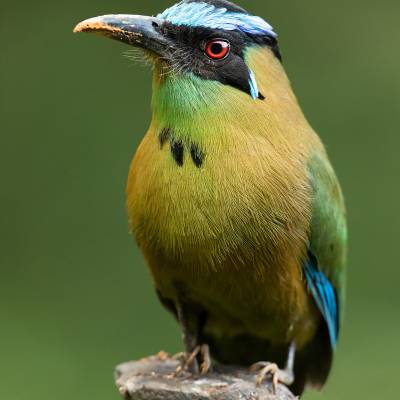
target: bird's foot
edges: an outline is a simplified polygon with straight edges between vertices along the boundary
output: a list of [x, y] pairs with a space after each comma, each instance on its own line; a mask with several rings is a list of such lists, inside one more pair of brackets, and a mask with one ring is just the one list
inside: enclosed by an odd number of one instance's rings
[[252, 365], [250, 369], [253, 373], [259, 371], [259, 372], [256, 378], [256, 384], [259, 386], [264, 382], [266, 378], [270, 378], [272, 382], [272, 387], [275, 395], [277, 390], [279, 382], [290, 387], [294, 382], [294, 375], [293, 371], [289, 368], [283, 370], [279, 368], [277, 364], [269, 362], [259, 362]]
[[181, 361], [181, 365], [176, 369], [173, 375], [175, 377], [179, 376], [182, 372], [186, 371], [192, 374], [199, 374], [204, 375], [211, 371], [211, 360], [209, 348], [207, 344], [197, 346], [191, 353], [179, 353], [173, 357]]
[[211, 359], [209, 346], [206, 344], [202, 344], [201, 347], [200, 351], [201, 357], [200, 371], [201, 375], [205, 375], [209, 373], [212, 369], [212, 363]]

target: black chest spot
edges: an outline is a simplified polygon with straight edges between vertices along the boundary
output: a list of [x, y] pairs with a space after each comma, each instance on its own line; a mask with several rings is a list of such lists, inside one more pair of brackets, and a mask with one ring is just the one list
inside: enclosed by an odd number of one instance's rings
[[172, 130], [168, 128], [163, 128], [158, 136], [159, 141], [161, 150], [168, 141], [170, 144], [170, 151], [173, 158], [178, 166], [183, 166], [186, 152], [190, 153], [191, 158], [194, 164], [197, 168], [201, 168], [203, 164], [205, 157], [205, 152], [201, 149], [197, 143], [188, 141], [189, 142], [185, 142], [180, 139], [175, 138]]
[[171, 137], [171, 131], [169, 128], [165, 128], [160, 132], [159, 137], [160, 148], [162, 149], [165, 143], [169, 141]]
[[200, 168], [202, 166], [204, 158], [204, 153], [199, 147], [196, 143], [192, 143], [190, 147], [190, 151], [192, 159], [196, 167]]
[[181, 140], [177, 140], [173, 138], [170, 143], [170, 147], [172, 156], [176, 162], [179, 166], [183, 166], [184, 158], [184, 146], [182, 141]]

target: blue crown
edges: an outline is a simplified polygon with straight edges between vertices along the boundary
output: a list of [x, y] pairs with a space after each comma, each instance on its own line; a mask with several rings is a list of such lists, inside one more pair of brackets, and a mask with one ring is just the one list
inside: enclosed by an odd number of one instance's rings
[[203, 27], [213, 29], [218, 29], [230, 31], [237, 30], [253, 35], [266, 35], [276, 38], [277, 34], [273, 30], [272, 26], [263, 19], [246, 13], [229, 11], [225, 8], [218, 8], [211, 4], [203, 2], [188, 2], [182, 1], [167, 9], [162, 13], [157, 15], [158, 18], [165, 20], [176, 25], [180, 25], [192, 27]]

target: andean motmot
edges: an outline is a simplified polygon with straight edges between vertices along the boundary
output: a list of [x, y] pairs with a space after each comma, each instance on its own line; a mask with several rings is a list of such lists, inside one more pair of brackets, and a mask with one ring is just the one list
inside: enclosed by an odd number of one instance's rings
[[301, 394], [306, 385], [321, 387], [329, 375], [343, 313], [347, 232], [344, 202], [340, 186], [323, 145], [303, 114], [284, 70], [276, 33], [266, 21], [225, 0], [184, 0], [154, 17], [118, 14], [91, 18], [77, 25], [75, 32], [96, 32], [140, 49], [153, 66], [152, 120], [131, 164], [127, 187], [127, 207], [130, 226], [149, 268], [161, 303], [174, 314], [180, 325], [187, 355], [199, 354], [189, 367], [202, 373], [210, 371], [212, 359], [220, 363], [259, 366], [258, 384], [271, 375], [275, 385], [280, 381], [290, 386], [296, 394]]

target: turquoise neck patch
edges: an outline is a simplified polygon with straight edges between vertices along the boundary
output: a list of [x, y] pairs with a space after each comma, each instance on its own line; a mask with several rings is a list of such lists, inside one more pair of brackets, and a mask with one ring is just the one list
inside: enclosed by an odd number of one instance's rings
[[257, 82], [254, 75], [253, 71], [249, 68], [249, 81], [251, 96], [254, 100], [257, 100], [259, 97], [259, 92]]

